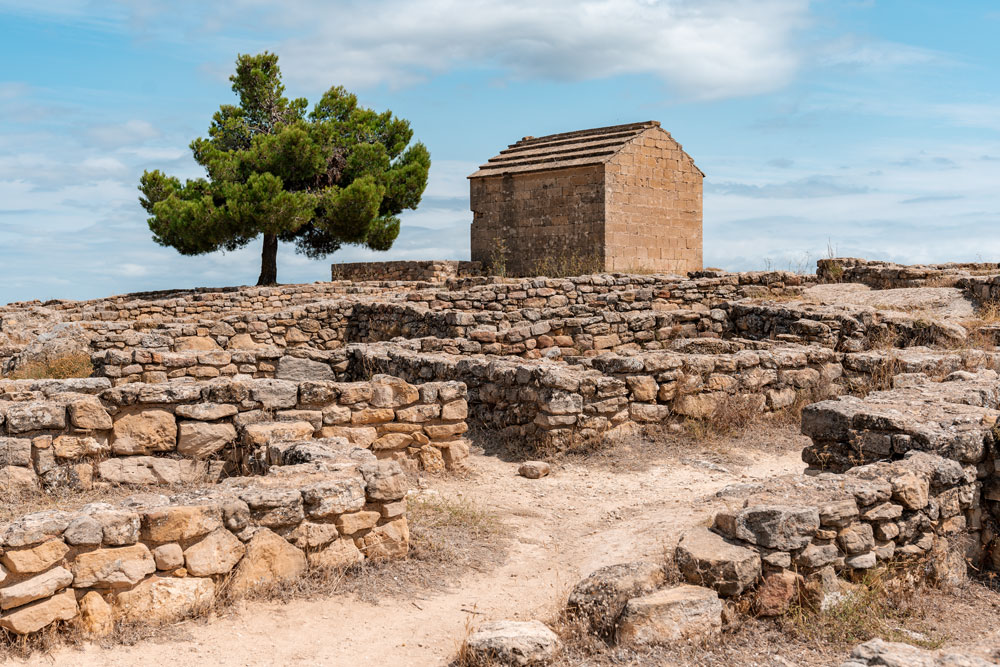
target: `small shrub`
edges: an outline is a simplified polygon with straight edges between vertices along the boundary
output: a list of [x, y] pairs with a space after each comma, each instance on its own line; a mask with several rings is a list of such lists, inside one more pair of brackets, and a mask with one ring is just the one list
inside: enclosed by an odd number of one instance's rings
[[935, 639], [918, 639], [912, 634], [901, 631], [903, 623], [916, 614], [915, 599], [924, 564], [916, 560], [898, 562], [869, 570], [858, 576], [841, 602], [825, 611], [820, 611], [803, 596], [795, 602], [782, 620], [785, 630], [810, 642], [854, 645], [878, 637], [891, 641], [904, 642], [927, 648], [937, 648], [943, 642]]
[[602, 272], [604, 268], [603, 259], [598, 251], [589, 254], [583, 253], [572, 253], [547, 256], [538, 263], [535, 272], [539, 275], [554, 278], [560, 278], [592, 274]]
[[55, 379], [84, 378], [91, 377], [94, 371], [89, 354], [83, 353], [76, 353], [57, 357], [52, 357], [26, 364], [18, 368], [7, 376], [11, 379]]

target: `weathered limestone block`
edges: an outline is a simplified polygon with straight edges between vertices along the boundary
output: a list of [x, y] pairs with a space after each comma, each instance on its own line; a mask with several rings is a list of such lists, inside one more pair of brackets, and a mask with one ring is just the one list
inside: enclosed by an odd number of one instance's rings
[[57, 567], [8, 587], [0, 588], [0, 609], [5, 610], [21, 606], [33, 601], [49, 597], [70, 585], [73, 580], [73, 575], [63, 567]]
[[914, 667], [996, 667], [997, 663], [972, 655], [966, 655], [944, 650], [933, 651], [902, 643], [888, 642], [881, 639], [873, 639], [854, 648], [848, 661], [844, 662], [841, 667], [899, 666]]
[[594, 631], [600, 634], [609, 634], [616, 628], [623, 609], [629, 599], [654, 591], [664, 583], [665, 577], [662, 567], [650, 563], [635, 562], [608, 566], [597, 570], [576, 584], [568, 599], [568, 609], [585, 617]]
[[198, 351], [211, 351], [221, 349], [214, 339], [206, 336], [187, 336], [176, 339], [173, 346], [175, 352]]
[[405, 557], [409, 550], [409, 528], [405, 516], [381, 525], [377, 526], [367, 533], [355, 539], [355, 544], [365, 557], [372, 560], [385, 560]]
[[679, 640], [712, 637], [721, 634], [722, 618], [722, 604], [714, 590], [695, 586], [682, 585], [628, 600], [623, 611], [617, 633], [618, 641], [625, 644], [668, 644]]
[[369, 500], [376, 501], [391, 501], [398, 500], [404, 497], [408, 488], [408, 484], [405, 474], [397, 461], [382, 460], [374, 464], [365, 464], [360, 467], [366, 486], [366, 493]]
[[543, 461], [526, 461], [519, 466], [518, 470], [518, 474], [528, 479], [539, 479], [548, 475], [551, 469], [549, 464]]
[[343, 538], [333, 540], [328, 546], [319, 550], [309, 551], [306, 557], [310, 568], [344, 569], [362, 561], [364, 557], [351, 538]]
[[719, 535], [702, 526], [688, 531], [681, 538], [676, 548], [674, 557], [678, 567], [686, 580], [692, 584], [714, 588], [720, 595], [728, 597], [738, 595], [752, 585], [760, 574], [761, 568], [761, 559], [756, 551], [728, 543]]
[[0, 487], [9, 493], [13, 495], [37, 491], [38, 485], [38, 478], [34, 471], [28, 468], [15, 466], [0, 467]]
[[873, 530], [871, 524], [863, 522], [856, 522], [841, 530], [837, 536], [837, 541], [843, 551], [848, 555], [852, 555], [869, 552], [875, 545]]
[[365, 485], [354, 475], [338, 479], [326, 480], [302, 488], [301, 492], [305, 505], [306, 514], [312, 519], [326, 519], [337, 515], [362, 510], [365, 504]]
[[24, 549], [7, 549], [0, 560], [10, 572], [17, 574], [30, 574], [41, 572], [62, 561], [70, 549], [62, 540], [53, 539], [36, 546]]
[[175, 414], [179, 417], [202, 421], [212, 421], [226, 418], [238, 414], [238, 409], [235, 405], [214, 403], [201, 403], [190, 405], [178, 405], [175, 410]]
[[818, 510], [813, 507], [774, 505], [759, 505], [747, 507], [736, 512], [721, 512], [715, 516], [714, 528], [726, 537], [777, 550], [794, 550], [808, 545], [819, 528], [820, 522]]
[[65, 590], [47, 599], [38, 601], [12, 610], [0, 616], [0, 626], [16, 634], [24, 635], [36, 632], [56, 621], [67, 621], [73, 619], [78, 613], [78, 607], [74, 590]]
[[265, 446], [272, 440], [299, 440], [311, 438], [315, 430], [309, 422], [269, 422], [248, 425], [245, 430], [245, 442], [251, 446]]
[[153, 575], [130, 590], [124, 591], [117, 595], [114, 606], [114, 612], [117, 617], [125, 621], [155, 624], [170, 622], [187, 616], [209, 607], [213, 603], [215, 592], [215, 585], [211, 578], [190, 577], [182, 578], [163, 578]]
[[87, 396], [76, 398], [67, 404], [70, 421], [73, 426], [79, 429], [90, 430], [107, 430], [112, 428], [113, 424], [110, 416], [97, 397]]
[[106, 453], [111, 449], [106, 439], [99, 440], [93, 437], [60, 435], [54, 438], [52, 442], [52, 451], [57, 458], [66, 459], [76, 459], [88, 456], [98, 456]]
[[40, 430], [63, 430], [66, 425], [66, 405], [60, 402], [50, 401], [31, 401], [22, 403], [16, 402], [6, 408], [6, 427], [9, 434], [13, 435]]
[[288, 356], [282, 356], [278, 361], [275, 373], [275, 378], [283, 380], [304, 381], [308, 380], [315, 381], [333, 381], [337, 379], [336, 373], [329, 364], [304, 358]]
[[181, 455], [193, 458], [209, 458], [231, 444], [235, 441], [237, 433], [233, 425], [226, 423], [207, 423], [196, 421], [186, 421], [180, 423], [178, 436], [177, 451]]
[[221, 466], [212, 466], [209, 462], [184, 459], [180, 460], [148, 456], [131, 456], [104, 460], [97, 463], [97, 473], [100, 479], [116, 484], [131, 485], [172, 485], [191, 482], [213, 481], [221, 471]]
[[12, 438], [0, 437], [0, 466], [9, 466], [30, 467], [32, 464], [32, 441], [27, 438]]
[[228, 573], [242, 557], [245, 551], [244, 544], [225, 528], [218, 528], [198, 542], [184, 550], [185, 566], [188, 572], [197, 577]]
[[73, 586], [77, 588], [129, 588], [156, 570], [155, 562], [148, 548], [142, 543], [131, 546], [103, 549], [79, 554], [71, 565], [74, 578]]
[[146, 510], [142, 516], [142, 536], [145, 541], [156, 543], [189, 541], [216, 530], [222, 526], [221, 513], [217, 507], [174, 505]]
[[305, 518], [302, 494], [296, 489], [264, 488], [251, 487], [240, 491], [240, 499], [247, 503], [252, 520], [259, 525], [271, 528], [296, 525]]
[[419, 389], [398, 378], [386, 375], [377, 375], [372, 378], [370, 405], [377, 408], [401, 408], [416, 402], [420, 399]]
[[475, 667], [485, 667], [494, 665], [517, 667], [533, 667], [551, 664], [558, 656], [561, 650], [561, 643], [555, 633], [539, 621], [520, 622], [512, 621], [498, 621], [485, 624], [467, 638], [465, 642], [464, 652], [470, 664]]
[[76, 622], [78, 628], [86, 637], [98, 638], [110, 635], [114, 628], [114, 622], [112, 608], [97, 591], [89, 591], [79, 601], [79, 616]]
[[783, 570], [767, 575], [756, 591], [754, 598], [755, 607], [757, 612], [760, 616], [778, 616], [786, 612], [795, 598], [800, 587], [804, 585], [803, 577], [789, 570]]
[[171, 413], [157, 409], [151, 409], [119, 415], [114, 424], [112, 450], [119, 455], [145, 454], [161, 451], [171, 451], [176, 448], [177, 428], [175, 418]]
[[27, 515], [13, 521], [0, 532], [0, 542], [7, 548], [19, 548], [39, 544], [53, 538], [58, 538], [68, 526], [72, 517], [71, 513], [54, 510], [48, 510]]
[[247, 543], [245, 556], [238, 565], [230, 582], [231, 590], [238, 594], [275, 583], [293, 580], [302, 575], [307, 566], [305, 553], [265, 527], [255, 533], [253, 538]]
[[365, 511], [361, 511], [341, 515], [336, 518], [335, 523], [337, 530], [344, 535], [352, 535], [364, 531], [369, 530], [375, 526], [381, 517], [381, 512]]
[[297, 547], [310, 553], [329, 544], [339, 536], [338, 526], [330, 523], [316, 523], [309, 521], [303, 521], [292, 531], [283, 535], [285, 539]]
[[253, 400], [261, 403], [264, 409], [288, 409], [296, 407], [298, 399], [298, 385], [293, 382], [282, 380], [261, 379], [252, 381], [251, 386], [251, 396]]

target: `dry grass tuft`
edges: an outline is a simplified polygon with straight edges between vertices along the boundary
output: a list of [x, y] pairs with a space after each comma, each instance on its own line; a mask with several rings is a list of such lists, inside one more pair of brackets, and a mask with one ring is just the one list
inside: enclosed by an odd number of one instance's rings
[[907, 621], [921, 614], [918, 600], [925, 563], [918, 560], [904, 561], [900, 560], [857, 575], [852, 588], [840, 603], [825, 611], [819, 611], [803, 598], [796, 602], [779, 622], [784, 630], [807, 641], [848, 647], [878, 637], [891, 641], [910, 643], [925, 648], [938, 648], [944, 641], [937, 637], [926, 637], [902, 630]]
[[78, 353], [58, 357], [54, 357], [29, 363], [24, 365], [4, 377], [11, 379], [55, 379], [84, 378], [91, 377], [94, 371], [89, 354]]
[[901, 360], [893, 356], [887, 356], [880, 359], [871, 373], [843, 379], [846, 393], [862, 398], [875, 391], [883, 391], [892, 389], [894, 385], [894, 378], [903, 371]]

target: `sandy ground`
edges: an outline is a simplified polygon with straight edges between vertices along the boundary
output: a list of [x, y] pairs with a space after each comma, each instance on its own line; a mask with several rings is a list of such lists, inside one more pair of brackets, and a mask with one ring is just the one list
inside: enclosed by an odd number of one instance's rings
[[490, 456], [474, 455], [470, 479], [434, 479], [426, 492], [495, 511], [509, 527], [512, 540], [506, 560], [495, 569], [467, 574], [443, 592], [426, 592], [413, 599], [388, 598], [375, 605], [346, 596], [278, 603], [250, 603], [225, 618], [180, 623], [161, 640], [151, 639], [110, 650], [94, 646], [60, 648], [53, 654], [33, 658], [26, 664], [131, 666], [136, 665], [325, 665], [436, 666], [450, 663], [469, 628], [489, 620], [551, 618], [563, 603], [572, 585], [597, 567], [637, 559], [660, 560], [685, 528], [708, 520], [716, 504], [711, 494], [726, 485], [802, 470], [799, 442], [786, 449], [757, 453], [743, 465], [718, 465], [696, 457], [671, 457], [631, 471], [573, 462], [560, 464], [549, 477], [532, 481], [516, 476], [517, 465]]
[[872, 290], [865, 285], [853, 283], [818, 285], [805, 290], [803, 295], [806, 300], [823, 304], [848, 304], [868, 306], [881, 310], [893, 310], [931, 317], [957, 320], [973, 318], [975, 314], [974, 306], [961, 289], [944, 287], [903, 288], [882, 290]]

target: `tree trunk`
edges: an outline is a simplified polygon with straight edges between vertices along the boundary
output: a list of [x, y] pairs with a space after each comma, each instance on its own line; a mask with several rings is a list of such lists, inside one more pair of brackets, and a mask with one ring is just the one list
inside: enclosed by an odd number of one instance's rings
[[276, 262], [276, 258], [278, 246], [278, 239], [276, 235], [272, 234], [264, 234], [263, 241], [263, 246], [261, 256], [261, 272], [257, 284], [259, 286], [272, 285], [276, 284], [277, 271]]

